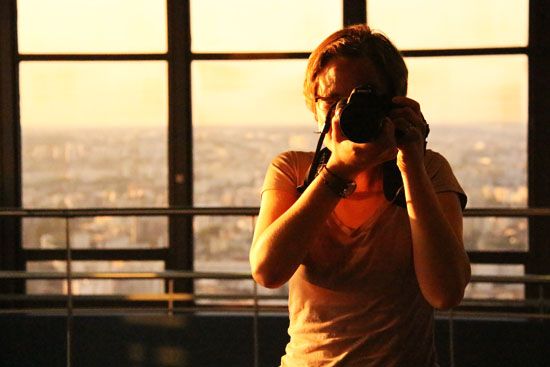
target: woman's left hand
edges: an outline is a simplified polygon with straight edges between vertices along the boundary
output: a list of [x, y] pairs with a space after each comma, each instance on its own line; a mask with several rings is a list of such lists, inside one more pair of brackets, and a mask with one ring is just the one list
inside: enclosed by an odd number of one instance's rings
[[406, 97], [398, 96], [391, 99], [395, 106], [390, 112], [388, 116], [393, 123], [396, 133], [396, 142], [399, 151], [397, 157], [397, 164], [402, 171], [409, 166], [415, 166], [423, 163], [425, 148], [425, 141], [430, 128], [422, 115], [419, 103], [412, 99]]

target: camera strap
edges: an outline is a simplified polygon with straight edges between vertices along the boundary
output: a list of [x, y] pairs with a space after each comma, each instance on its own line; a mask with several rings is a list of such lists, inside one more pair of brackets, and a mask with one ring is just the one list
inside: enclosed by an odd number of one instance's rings
[[336, 103], [332, 105], [327, 113], [322, 131], [320, 132], [320, 136], [318, 140], [315, 152], [310, 169], [307, 176], [302, 185], [297, 187], [297, 191], [302, 194], [316, 177], [322, 167], [326, 164], [331, 153], [328, 148], [322, 148], [324, 138], [328, 131], [331, 125], [331, 121], [333, 113], [336, 107]]

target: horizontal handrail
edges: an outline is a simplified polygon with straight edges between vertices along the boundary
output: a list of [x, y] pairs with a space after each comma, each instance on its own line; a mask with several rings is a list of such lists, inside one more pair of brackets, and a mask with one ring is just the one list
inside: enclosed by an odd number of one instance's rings
[[[252, 280], [251, 273], [207, 272], [181, 271], [166, 271], [162, 272], [70, 272], [71, 279], [117, 279], [122, 280], [145, 279], [212, 279], [235, 280]], [[39, 272], [17, 271], [0, 271], [0, 279], [18, 279], [37, 280], [60, 279], [66, 279], [68, 275], [66, 272]]]
[[[48, 217], [69, 218], [86, 217], [109, 216], [255, 216], [259, 214], [259, 207], [150, 207], [143, 207], [141, 208], [91, 208], [57, 209], [52, 208], [44, 209], [4, 208], [0, 208], [0, 217], [16, 217], [20, 218], [29, 217]], [[544, 217], [550, 216], [550, 208], [467, 208], [464, 212], [464, 216], [469, 217]]]
[[[252, 280], [251, 273], [225, 272], [206, 272], [184, 271], [164, 271], [162, 272], [70, 272], [71, 279], [113, 279], [122, 280], [145, 279], [209, 279], [232, 280]], [[541, 284], [550, 284], [550, 275], [527, 274], [518, 276], [488, 275], [472, 275], [471, 282], [477, 283], [481, 282], [502, 283]], [[0, 279], [22, 279], [31, 280], [66, 279], [68, 275], [66, 272], [40, 272], [18, 271], [0, 271]]]
[[259, 207], [159, 207], [157, 208], [151, 207], [145, 208], [87, 208], [65, 209], [35, 209], [13, 208], [0, 208], [0, 217], [28, 217], [69, 218], [86, 217], [109, 216], [254, 216], [258, 215]]
[[[52, 301], [66, 301], [69, 296], [75, 301], [107, 301], [111, 302], [132, 301], [162, 302], [169, 301], [201, 301], [205, 300], [212, 301], [248, 301], [252, 302], [255, 299], [259, 301], [288, 301], [288, 296], [284, 294], [207, 294], [178, 292], [176, 293], [140, 293], [118, 294], [74, 294], [70, 296], [66, 294], [0, 294], [0, 301], [29, 301], [33, 302]], [[504, 307], [511, 308], [548, 306], [550, 299], [477, 299], [465, 298], [460, 305], [466, 307]]]

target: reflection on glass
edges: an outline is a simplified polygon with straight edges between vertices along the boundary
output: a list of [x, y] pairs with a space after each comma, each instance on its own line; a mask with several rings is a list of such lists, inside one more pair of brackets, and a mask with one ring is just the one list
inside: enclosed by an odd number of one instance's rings
[[463, 0], [454, 2], [434, 0], [416, 0], [400, 1], [368, 0], [367, 5], [368, 22], [373, 28], [382, 30], [402, 49], [464, 48], [526, 46], [528, 39], [528, 0], [505, 1], [497, 0]]
[[167, 51], [166, 1], [152, 0], [96, 0], [92, 1], [82, 0], [17, 0], [18, 22], [18, 41], [20, 53], [43, 53], [48, 54], [63, 53], [162, 53]]
[[332, 0], [265, 0], [261, 1], [251, 0], [235, 0], [229, 1], [207, 0], [191, 0], [191, 18], [192, 52], [258, 52], [281, 51], [310, 51], [325, 37], [342, 26], [342, 18], [343, 10], [341, 2]]
[[[466, 287], [465, 298], [482, 299], [525, 299], [524, 284], [489, 283], [479, 282], [474, 283], [472, 282]], [[524, 275], [524, 265], [518, 265], [486, 264], [472, 264], [472, 275], [505, 276], [520, 276]]]
[[[164, 281], [159, 279], [147, 280], [78, 279], [72, 281], [72, 294], [77, 295], [104, 294], [104, 295], [125, 294], [133, 294], [164, 293]], [[164, 271], [164, 261], [72, 261], [71, 266], [72, 272], [159, 272]], [[67, 294], [68, 289], [66, 280], [29, 280], [26, 285], [28, 294]], [[27, 262], [27, 270], [31, 272], [66, 272], [67, 263], [64, 261], [45, 261], [39, 262]]]

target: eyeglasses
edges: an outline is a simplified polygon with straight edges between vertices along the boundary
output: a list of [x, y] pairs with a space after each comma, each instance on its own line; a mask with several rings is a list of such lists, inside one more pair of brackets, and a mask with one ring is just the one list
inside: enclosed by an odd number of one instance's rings
[[328, 112], [333, 105], [340, 101], [343, 97], [339, 96], [330, 96], [324, 97], [320, 96], [316, 96], [315, 99], [315, 103], [318, 108], [322, 111], [324, 112]]

